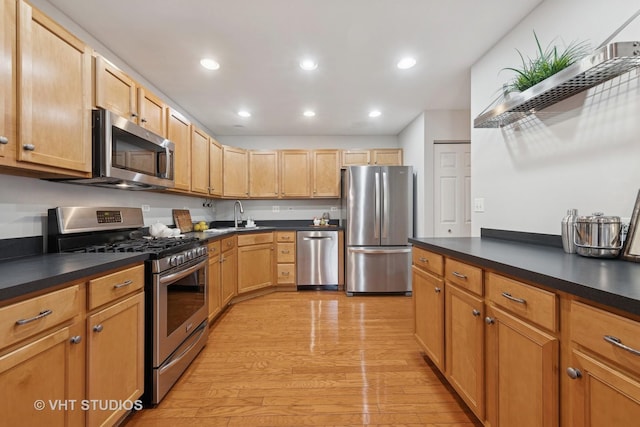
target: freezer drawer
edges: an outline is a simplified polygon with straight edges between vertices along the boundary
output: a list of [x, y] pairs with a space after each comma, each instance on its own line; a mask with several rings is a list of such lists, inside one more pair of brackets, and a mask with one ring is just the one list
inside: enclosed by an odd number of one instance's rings
[[346, 291], [348, 296], [354, 293], [401, 293], [410, 294], [412, 290], [410, 269], [411, 265], [411, 246], [389, 247], [377, 247], [347, 247], [347, 270]]
[[338, 235], [338, 231], [298, 231], [296, 245], [296, 257], [297, 270], [296, 277], [298, 286], [337, 286], [339, 283], [339, 263], [338, 258], [339, 250], [338, 243], [339, 239]]

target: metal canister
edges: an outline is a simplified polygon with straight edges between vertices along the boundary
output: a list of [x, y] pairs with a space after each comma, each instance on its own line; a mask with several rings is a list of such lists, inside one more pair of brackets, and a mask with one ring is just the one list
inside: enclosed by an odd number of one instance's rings
[[576, 253], [576, 248], [574, 235], [575, 233], [575, 222], [578, 216], [578, 212], [577, 209], [569, 209], [566, 216], [562, 218], [561, 225], [561, 232], [563, 248], [566, 253]]
[[616, 216], [604, 216], [602, 212], [597, 212], [590, 216], [578, 216], [575, 223], [575, 232], [574, 239], [576, 247], [576, 252], [580, 255], [590, 257], [613, 258], [618, 256], [622, 247], [621, 240], [621, 226], [620, 217]]

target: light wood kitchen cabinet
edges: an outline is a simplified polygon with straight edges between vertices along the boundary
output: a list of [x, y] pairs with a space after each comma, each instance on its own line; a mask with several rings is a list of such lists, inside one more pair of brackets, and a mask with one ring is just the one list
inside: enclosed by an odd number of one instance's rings
[[273, 233], [240, 233], [237, 241], [238, 249], [238, 294], [268, 287], [274, 285], [274, 250]]
[[262, 151], [252, 150], [248, 152], [249, 172], [249, 198], [268, 198], [273, 199], [278, 197], [279, 165], [279, 158], [278, 151]]
[[209, 136], [203, 131], [192, 125], [191, 140], [191, 192], [193, 193], [209, 195], [209, 153], [210, 147]]
[[177, 191], [186, 192], [190, 191], [191, 179], [191, 123], [180, 113], [172, 109], [167, 109], [167, 138], [175, 144], [174, 153], [174, 179], [175, 185], [173, 190]]
[[[20, 63], [18, 67], [18, 96], [20, 100], [19, 123], [19, 142], [16, 152], [18, 161], [33, 165], [34, 169], [52, 171], [71, 176], [87, 176], [91, 169], [91, 53], [89, 47], [39, 11], [21, 0], [18, 4], [18, 55]], [[64, 120], [56, 113], [64, 111]]]
[[[483, 299], [447, 281], [445, 285], [445, 375], [452, 386], [479, 419], [484, 420], [485, 398], [485, 378], [484, 369], [485, 357], [484, 314]], [[448, 258], [444, 264], [448, 263]]]
[[221, 269], [222, 303], [223, 307], [227, 305], [238, 293], [238, 258], [236, 240], [236, 235], [224, 238], [221, 240]]
[[445, 287], [442, 278], [433, 275], [420, 268], [414, 264], [412, 268], [412, 295], [414, 306], [414, 333], [417, 340], [433, 363], [443, 372], [445, 368], [444, 361], [445, 350], [444, 346], [445, 342], [444, 337], [444, 299]]
[[278, 231], [276, 234], [276, 249], [277, 275], [276, 280], [279, 287], [294, 290], [296, 289], [296, 231]]
[[313, 181], [312, 179], [313, 192], [312, 196], [315, 198], [339, 198], [341, 194], [340, 181], [340, 155], [339, 150], [312, 150], [312, 171]]
[[348, 166], [371, 165], [371, 155], [370, 150], [366, 149], [350, 149], [348, 150], [342, 150], [342, 154], [341, 165], [344, 167]]
[[381, 149], [354, 149], [342, 150], [342, 167], [350, 166], [369, 165], [387, 166], [398, 165], [403, 165], [403, 149]]
[[312, 196], [311, 185], [311, 152], [307, 150], [280, 150], [280, 184], [279, 186], [281, 198], [308, 198]]
[[570, 418], [571, 426], [626, 426], [637, 425], [640, 414], [640, 322], [636, 321], [572, 300], [570, 314], [571, 355], [566, 372], [568, 378]]
[[138, 113], [138, 101], [135, 81], [125, 73], [98, 54], [95, 58], [95, 106], [103, 108], [129, 120], [137, 123]]
[[[106, 401], [110, 400], [135, 402], [144, 392], [144, 267], [140, 265], [134, 267], [117, 271], [89, 281], [88, 292], [88, 306], [90, 311], [87, 317], [87, 399], [91, 400]], [[104, 411], [98, 407], [86, 411], [86, 424], [90, 426], [113, 425], [127, 412], [124, 408], [108, 408]]]
[[139, 116], [138, 123], [140, 126], [160, 136], [166, 137], [166, 116], [167, 106], [160, 98], [153, 93], [143, 87], [138, 87], [137, 90]]
[[12, 0], [0, 0], [0, 17], [2, 24], [0, 31], [0, 92], [2, 96], [0, 100], [0, 166], [16, 166], [16, 147], [17, 143], [16, 128], [17, 123], [16, 110], [16, 40], [16, 3]]
[[221, 284], [222, 280], [221, 273], [221, 240], [208, 243], [208, 254], [209, 258], [208, 267], [209, 267], [208, 274], [208, 319], [210, 323], [222, 310], [222, 288]]
[[215, 139], [210, 137], [209, 166], [209, 195], [223, 197], [223, 150], [222, 145], [218, 143]]
[[246, 150], [229, 146], [223, 145], [223, 193], [224, 197], [233, 198], [247, 198], [249, 194], [248, 181], [248, 154]]

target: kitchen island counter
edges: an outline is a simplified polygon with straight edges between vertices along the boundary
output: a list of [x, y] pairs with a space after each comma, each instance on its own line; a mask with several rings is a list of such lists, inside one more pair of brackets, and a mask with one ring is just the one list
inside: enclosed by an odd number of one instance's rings
[[640, 264], [616, 259], [590, 258], [564, 252], [562, 248], [495, 238], [410, 238], [409, 242], [416, 246], [488, 269], [583, 298], [588, 300], [635, 314], [640, 316]]

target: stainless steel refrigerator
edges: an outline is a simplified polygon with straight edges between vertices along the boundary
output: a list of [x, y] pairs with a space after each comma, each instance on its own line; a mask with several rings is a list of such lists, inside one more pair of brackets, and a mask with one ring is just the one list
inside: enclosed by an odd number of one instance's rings
[[407, 239], [413, 236], [413, 170], [411, 166], [351, 166], [345, 170], [343, 178], [342, 208], [345, 231], [346, 282], [344, 287], [348, 296], [357, 293], [411, 293], [411, 248]]

